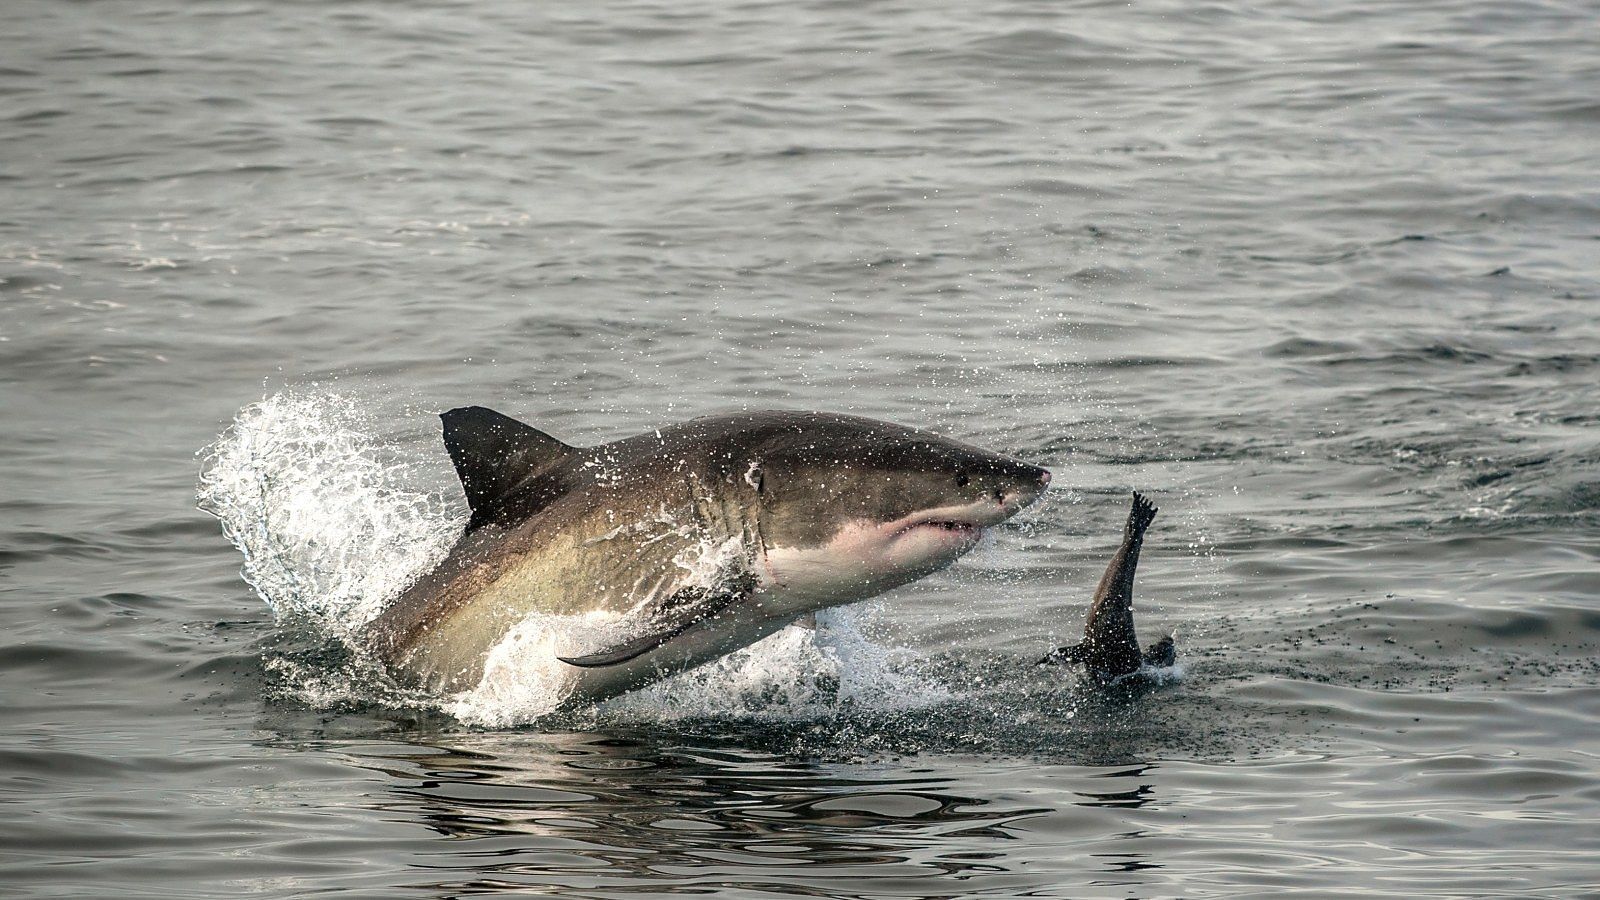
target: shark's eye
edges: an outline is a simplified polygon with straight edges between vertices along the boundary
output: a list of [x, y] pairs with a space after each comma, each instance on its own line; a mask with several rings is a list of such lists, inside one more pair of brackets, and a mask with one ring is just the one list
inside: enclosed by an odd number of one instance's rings
[[971, 482], [970, 477], [964, 472], [957, 474], [956, 482], [957, 486], [963, 488], [968, 486]]

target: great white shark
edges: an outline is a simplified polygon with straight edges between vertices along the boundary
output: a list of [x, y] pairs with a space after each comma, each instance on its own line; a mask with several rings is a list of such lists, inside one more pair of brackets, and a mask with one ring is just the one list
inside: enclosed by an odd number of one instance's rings
[[985, 530], [1010, 518], [1040, 497], [1051, 478], [1043, 468], [921, 430], [849, 415], [785, 411], [753, 412], [702, 418], [588, 448], [570, 446], [524, 423], [483, 407], [464, 407], [443, 413], [443, 437], [472, 511], [465, 533], [446, 558], [397, 597], [372, 624], [369, 646], [404, 677], [440, 692], [469, 690], [482, 678], [487, 655], [530, 615], [607, 614], [621, 627], [608, 645], [558, 648], [567, 705], [605, 699], [740, 649], [815, 611], [868, 598], [943, 568], [976, 546]]

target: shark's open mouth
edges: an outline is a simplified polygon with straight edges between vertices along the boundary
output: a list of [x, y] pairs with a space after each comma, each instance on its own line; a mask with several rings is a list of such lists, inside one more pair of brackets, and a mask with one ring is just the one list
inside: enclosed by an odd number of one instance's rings
[[932, 539], [944, 544], [953, 544], [964, 547], [974, 545], [983, 535], [985, 526], [976, 522], [958, 519], [926, 519], [900, 527], [894, 533], [897, 540], [920, 534], [926, 539]]
[[898, 538], [924, 530], [946, 532], [956, 535], [978, 536], [989, 526], [1006, 517], [998, 505], [993, 511], [986, 509], [958, 509], [946, 508], [908, 517], [890, 525], [889, 532]]
[[981, 531], [981, 527], [973, 523], [953, 520], [935, 520], [920, 523], [912, 527], [930, 527], [953, 532], [976, 533]]

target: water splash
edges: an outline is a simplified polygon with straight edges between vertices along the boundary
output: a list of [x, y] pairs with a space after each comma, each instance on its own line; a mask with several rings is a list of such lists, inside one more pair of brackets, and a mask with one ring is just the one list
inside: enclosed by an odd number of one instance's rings
[[412, 488], [411, 463], [395, 460], [393, 451], [372, 437], [373, 424], [356, 400], [338, 395], [287, 391], [242, 409], [231, 427], [202, 454], [203, 464], [198, 493], [200, 507], [218, 518], [225, 534], [245, 556], [241, 575], [267, 603], [280, 622], [302, 622], [345, 639], [355, 634], [416, 577], [442, 560], [462, 527], [440, 496]]
[[1118, 676], [1110, 682], [1114, 685], [1146, 685], [1157, 687], [1180, 684], [1185, 680], [1188, 671], [1181, 661], [1168, 666], [1155, 666], [1145, 663], [1134, 672]]
[[920, 654], [876, 642], [868, 634], [878, 604], [870, 603], [819, 612], [814, 627], [793, 624], [752, 645], [706, 665], [604, 704], [603, 711], [623, 720], [645, 720], [731, 717], [776, 721], [796, 721], [825, 718], [852, 711], [894, 712], [936, 705], [952, 699], [952, 692], [922, 670]]

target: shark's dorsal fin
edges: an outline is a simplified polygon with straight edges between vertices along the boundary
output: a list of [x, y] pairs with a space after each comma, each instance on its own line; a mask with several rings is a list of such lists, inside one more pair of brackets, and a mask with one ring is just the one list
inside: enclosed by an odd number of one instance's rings
[[580, 451], [530, 426], [490, 409], [474, 406], [453, 409], [442, 414], [444, 442], [463, 486], [472, 515], [468, 531], [494, 520], [507, 499], [536, 476], [574, 458]]

